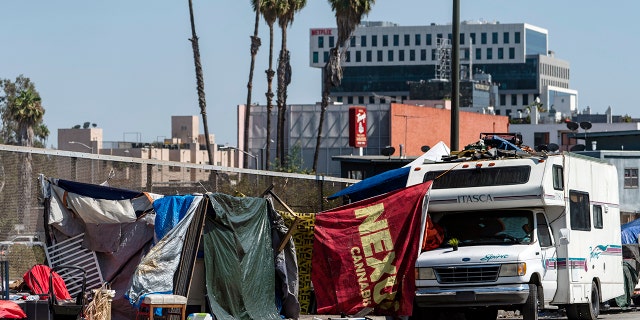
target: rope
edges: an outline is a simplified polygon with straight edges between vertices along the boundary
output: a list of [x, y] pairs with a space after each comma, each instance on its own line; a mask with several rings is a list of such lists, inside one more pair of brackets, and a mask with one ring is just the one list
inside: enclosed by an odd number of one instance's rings
[[111, 316], [111, 301], [115, 295], [115, 291], [110, 289], [110, 285], [105, 282], [100, 289], [93, 290], [93, 298], [87, 305], [85, 309], [85, 316], [87, 320], [110, 320]]

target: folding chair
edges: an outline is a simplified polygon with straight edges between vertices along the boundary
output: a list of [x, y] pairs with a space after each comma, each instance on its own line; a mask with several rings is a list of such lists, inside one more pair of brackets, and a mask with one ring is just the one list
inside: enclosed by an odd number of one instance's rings
[[[86, 271], [82, 268], [76, 266], [66, 265], [61, 265], [52, 268], [49, 277], [49, 308], [54, 319], [76, 319], [83, 314], [85, 303], [84, 295], [86, 287]], [[71, 297], [71, 299], [62, 299], [54, 294], [54, 282], [61, 280], [69, 292], [74, 292], [75, 297]]]

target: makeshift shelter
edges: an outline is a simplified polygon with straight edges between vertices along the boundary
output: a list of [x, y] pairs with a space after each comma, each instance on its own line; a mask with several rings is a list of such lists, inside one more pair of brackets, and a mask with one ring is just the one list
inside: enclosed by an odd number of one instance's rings
[[45, 205], [45, 229], [47, 233], [47, 259], [52, 266], [66, 262], [77, 256], [83, 257], [78, 264], [102, 281], [87, 286], [87, 290], [99, 288], [105, 281], [116, 292], [112, 302], [112, 319], [134, 319], [136, 311], [135, 307], [144, 295], [150, 293], [171, 293], [188, 297], [197, 256], [204, 257], [209, 309], [219, 318], [232, 319], [280, 319], [279, 314], [296, 319], [300, 311], [297, 299], [297, 264], [293, 241], [287, 238], [283, 251], [277, 250], [288, 229], [268, 198], [239, 198], [217, 193], [169, 196], [42, 177], [42, 182]]

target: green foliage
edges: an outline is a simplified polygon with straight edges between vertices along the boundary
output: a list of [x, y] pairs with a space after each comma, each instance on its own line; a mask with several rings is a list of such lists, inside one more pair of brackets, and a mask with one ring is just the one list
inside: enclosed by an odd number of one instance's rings
[[310, 174], [313, 172], [310, 170], [302, 168], [304, 163], [301, 153], [301, 146], [297, 143], [289, 152], [286, 156], [286, 158], [283, 165], [280, 165], [280, 161], [276, 158], [274, 162], [270, 164], [274, 171], [293, 173]]
[[[0, 110], [2, 122], [2, 128], [0, 128], [0, 142], [7, 144], [31, 146], [45, 145], [49, 132], [43, 122], [43, 117], [45, 112], [41, 102], [41, 98], [34, 85], [29, 78], [20, 75], [13, 81], [6, 79], [0, 79]], [[34, 141], [34, 138], [39, 140]]]

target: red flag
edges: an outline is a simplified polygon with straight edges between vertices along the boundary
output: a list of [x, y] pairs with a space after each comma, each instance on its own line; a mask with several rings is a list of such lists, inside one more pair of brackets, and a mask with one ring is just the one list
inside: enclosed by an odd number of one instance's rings
[[312, 263], [312, 280], [316, 296], [318, 314], [354, 314], [365, 308], [374, 308], [377, 314], [392, 315], [411, 315], [415, 286], [414, 268], [420, 244], [420, 234], [421, 214], [424, 196], [431, 186], [431, 181], [423, 183], [357, 202], [328, 211], [316, 214]]

